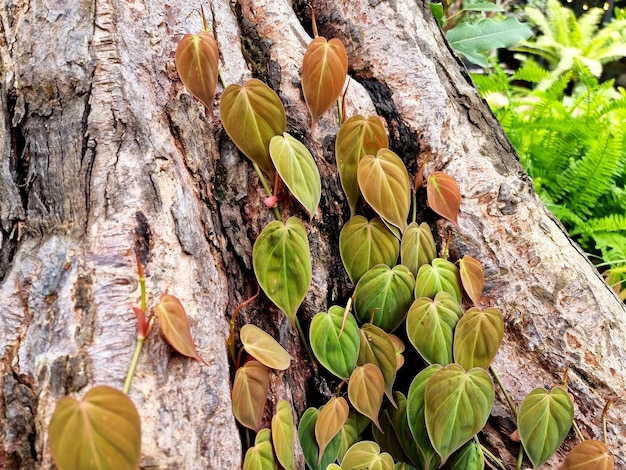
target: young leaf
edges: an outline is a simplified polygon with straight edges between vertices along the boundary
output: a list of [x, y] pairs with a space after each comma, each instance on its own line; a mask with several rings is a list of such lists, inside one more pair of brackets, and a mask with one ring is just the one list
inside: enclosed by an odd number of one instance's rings
[[466, 255], [460, 260], [459, 269], [461, 282], [466, 292], [474, 304], [477, 305], [481, 297], [485, 282], [484, 271], [480, 262], [468, 255]]
[[366, 323], [360, 331], [360, 343], [359, 356], [357, 364], [362, 365], [369, 363], [376, 365], [381, 371], [384, 377], [385, 393], [393, 405], [396, 406], [393, 396], [392, 388], [396, 378], [396, 366], [397, 364], [395, 348], [387, 333], [382, 329], [372, 324]]
[[348, 418], [349, 412], [349, 405], [343, 397], [332, 397], [329, 401], [320, 411], [315, 426], [315, 436], [319, 447], [318, 460], [318, 465], [320, 465], [324, 452], [329, 443], [333, 440], [341, 430]]
[[271, 424], [272, 440], [276, 456], [281, 466], [286, 470], [295, 470], [296, 468], [294, 457], [294, 425], [292, 411], [291, 407], [287, 401], [282, 399], [278, 402], [276, 414], [272, 418]]
[[380, 453], [380, 448], [376, 443], [369, 441], [361, 441], [351, 446], [346, 453], [341, 463], [342, 469], [357, 470], [393, 470], [394, 466], [393, 458], [388, 453]]
[[327, 41], [325, 37], [318, 36], [309, 45], [303, 58], [302, 73], [302, 88], [306, 103], [311, 113], [313, 123], [336, 102], [341, 94], [347, 75], [348, 65], [348, 59], [346, 51], [340, 40], [334, 39]]
[[240, 335], [241, 341], [246, 352], [267, 367], [279, 370], [286, 370], [289, 366], [292, 358], [282, 346], [271, 336], [256, 326], [251, 324], [246, 324], [241, 328]]
[[341, 231], [339, 241], [340, 255], [345, 268], [351, 281], [356, 284], [364, 273], [378, 264], [395, 265], [399, 254], [399, 243], [397, 238], [393, 235], [380, 218], [376, 217], [369, 222], [364, 216], [354, 216], [344, 225]]
[[561, 444], [572, 425], [573, 420], [574, 406], [571, 398], [567, 391], [561, 386], [554, 386], [550, 392], [542, 388], [537, 388], [533, 390], [525, 397], [520, 406], [518, 416], [518, 429], [523, 446], [535, 468], [540, 467], [556, 450]]
[[437, 364], [446, 365], [453, 362], [452, 348], [453, 344], [453, 334], [455, 326], [463, 314], [461, 308], [455, 299], [446, 292], [439, 292], [434, 300], [424, 297], [416, 299], [409, 309], [406, 323], [407, 335], [410, 341], [425, 361], [431, 364]]
[[328, 466], [336, 460], [339, 450], [341, 438], [340, 434], [336, 435], [333, 439], [327, 446], [322, 456], [321, 463], [318, 464], [319, 447], [318, 447], [315, 434], [315, 426], [320, 412], [314, 408], [308, 408], [302, 416], [298, 428], [298, 434], [299, 440], [303, 453], [306, 464], [311, 470], [326, 470]]
[[233, 383], [232, 394], [232, 403], [234, 416], [242, 425], [253, 430], [258, 431], [266, 401], [267, 395], [269, 388], [269, 376], [268, 369], [263, 365], [256, 361], [249, 361], [237, 370]]
[[561, 470], [614, 470], [614, 460], [611, 456], [607, 447], [603, 442], [595, 440], [587, 440], [582, 442], [573, 448], [566, 457]]
[[436, 294], [442, 291], [448, 292], [460, 305], [461, 301], [461, 286], [458, 268], [452, 263], [446, 260], [439, 258], [435, 258], [430, 265], [427, 264], [420, 267], [416, 280], [415, 291], [415, 298], [424, 297], [434, 298]]
[[366, 119], [362, 116], [358, 115], [352, 117], [342, 124], [336, 138], [335, 151], [337, 165], [343, 189], [348, 201], [352, 215], [354, 215], [360, 194], [357, 178], [357, 170], [359, 161], [366, 155], [374, 155], [382, 148], [388, 148], [388, 140], [386, 131], [381, 119], [377, 116], [372, 116]]
[[290, 217], [286, 223], [275, 221], [269, 223], [256, 240], [253, 249], [253, 266], [256, 277], [261, 287], [269, 299], [283, 311], [294, 325], [295, 315], [307, 292], [312, 278], [311, 258], [306, 230], [303, 223], [295, 217]]
[[270, 152], [271, 158], [281, 178], [292, 194], [305, 208], [312, 217], [319, 203], [321, 192], [321, 180], [317, 166], [310, 152], [301, 142], [285, 132], [282, 136], [274, 136], [270, 142]]
[[206, 361], [200, 357], [195, 347], [187, 315], [180, 301], [174, 296], [167, 294], [162, 294], [160, 300], [155, 309], [163, 335], [168, 343], [179, 353], [188, 357], [191, 357], [207, 365]]
[[243, 467], [243, 470], [275, 470], [278, 468], [274, 457], [271, 439], [271, 433], [269, 429], [260, 430], [255, 439], [255, 444], [253, 447], [249, 448], [245, 455]]
[[407, 228], [402, 236], [401, 245], [401, 261], [403, 265], [407, 266], [414, 276], [416, 276], [421, 265], [430, 264], [437, 256], [435, 244], [430, 227], [424, 222], [418, 225], [416, 222], [412, 222]]
[[350, 377], [348, 384], [348, 396], [351, 403], [357, 411], [366, 416], [381, 430], [378, 420], [378, 415], [383, 398], [385, 385], [383, 374], [376, 365], [368, 363], [361, 366], [357, 366]]
[[408, 172], [402, 160], [391, 150], [383, 148], [378, 151], [376, 156], [368, 155], [362, 158], [358, 164], [357, 177], [360, 190], [368, 204], [376, 211], [378, 215], [392, 225], [404, 232], [407, 226], [407, 219], [409, 214], [411, 199], [411, 192]]
[[434, 448], [440, 456], [443, 463], [458, 449], [484, 427], [493, 404], [495, 393], [492, 380], [485, 370], [476, 367], [466, 372], [462, 367], [456, 364], [449, 364], [432, 375], [426, 384], [424, 395], [425, 407], [425, 421], [429, 436]]
[[501, 312], [493, 307], [482, 310], [475, 308], [470, 308], [459, 321], [455, 329], [453, 346], [455, 362], [468, 370], [474, 367], [480, 367], [487, 369], [496, 355], [504, 336], [504, 325]]
[[201, 32], [195, 35], [186, 34], [177, 47], [175, 57], [175, 62], [179, 77], [189, 92], [198, 99], [212, 112], [218, 79], [219, 53], [217, 44], [212, 34], [207, 32]]
[[438, 214], [458, 226], [457, 218], [460, 210], [461, 200], [460, 190], [454, 178], [442, 172], [435, 172], [427, 178], [427, 199], [429, 207]]
[[446, 470], [484, 470], [484, 455], [480, 445], [473, 441], [467, 443], [460, 449], [453, 454], [446, 464]]
[[352, 372], [357, 362], [360, 342], [358, 325], [351, 313], [344, 318], [344, 308], [337, 306], [331, 306], [328, 313], [318, 313], [311, 322], [309, 335], [311, 347], [317, 359], [325, 368], [338, 377], [347, 380]]
[[131, 399], [123, 392], [107, 386], [96, 386], [87, 392], [81, 402], [71, 397], [64, 397], [58, 402], [50, 422], [48, 431], [50, 446], [56, 465], [60, 470], [86, 469], [113, 470], [136, 470], [139, 464], [141, 441], [141, 424], [139, 415]]
[[251, 160], [255, 163], [268, 175], [273, 178], [275, 170], [270, 158], [269, 145], [272, 138], [277, 135], [282, 135], [286, 129], [286, 118], [283, 106], [278, 95], [263, 82], [256, 79], [250, 79], [242, 86], [233, 83], [227, 87], [220, 100], [220, 111], [223, 126], [229, 136], [240, 150]]
[[396, 371], [402, 367], [404, 363], [404, 358], [403, 354], [405, 350], [405, 345], [403, 341], [397, 336], [393, 334], [389, 333], [388, 336], [392, 343], [394, 347], [396, 354]]
[[357, 319], [361, 324], [370, 322], [389, 332], [394, 331], [399, 325], [403, 323], [413, 299], [413, 293], [415, 285], [415, 280], [408, 268], [402, 265], [398, 265], [391, 268], [384, 264], [380, 264], [367, 271], [360, 279], [356, 287], [354, 297], [354, 311]]

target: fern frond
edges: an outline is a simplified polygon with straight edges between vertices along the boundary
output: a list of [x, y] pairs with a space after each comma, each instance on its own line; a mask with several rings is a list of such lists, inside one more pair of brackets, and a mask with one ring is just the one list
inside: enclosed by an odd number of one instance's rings
[[[626, 235], [626, 214], [622, 213], [614, 213], [602, 217], [590, 219], [577, 225], [575, 229], [571, 231], [571, 235], [585, 234], [590, 236], [601, 233], [610, 232], [624, 232]], [[623, 247], [626, 251], [626, 246]]]
[[514, 80], [522, 80], [531, 83], [538, 83], [546, 79], [550, 76], [550, 73], [535, 61], [531, 59], [527, 59], [523, 64], [513, 75], [512, 78]]

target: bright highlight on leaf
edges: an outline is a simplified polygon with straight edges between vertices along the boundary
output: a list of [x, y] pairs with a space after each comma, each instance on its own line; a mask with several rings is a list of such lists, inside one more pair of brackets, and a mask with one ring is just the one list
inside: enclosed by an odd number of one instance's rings
[[240, 335], [241, 341], [246, 352], [267, 367], [279, 370], [286, 370], [289, 366], [292, 358], [282, 346], [271, 336], [261, 329], [254, 325], [250, 324], [246, 324], [241, 328]]
[[466, 292], [474, 304], [477, 305], [481, 297], [485, 282], [484, 271], [480, 262], [468, 255], [466, 255], [459, 261], [459, 271], [462, 284]]
[[167, 294], [162, 294], [160, 300], [155, 309], [163, 335], [168, 343], [178, 352], [183, 355], [194, 358], [208, 366], [208, 364], [200, 356], [195, 347], [187, 315], [180, 301], [174, 296]]
[[269, 223], [256, 240], [253, 249], [253, 264], [255, 275], [261, 287], [269, 299], [282, 310], [294, 325], [296, 313], [308, 290], [312, 277], [311, 258], [306, 230], [303, 223], [295, 217], [290, 217], [286, 223], [275, 221]]
[[348, 418], [349, 412], [349, 406], [345, 399], [341, 397], [332, 397], [329, 401], [320, 411], [315, 426], [315, 432], [316, 440], [319, 446], [318, 466], [320, 464], [325, 450], [328, 445], [340, 431]]
[[71, 397], [64, 397], [58, 403], [51, 419], [48, 431], [50, 446], [56, 465], [61, 470], [89, 469], [104, 470], [137, 470], [139, 463], [141, 440], [141, 427], [140, 418], [133, 403], [127, 395], [120, 391], [108, 386], [97, 386], [88, 391], [81, 402]]
[[460, 190], [454, 178], [442, 172], [435, 172], [427, 178], [427, 198], [428, 204], [433, 211], [458, 226], [457, 218], [460, 210], [461, 200]]
[[269, 388], [269, 376], [268, 369], [263, 365], [256, 361], [249, 361], [237, 370], [233, 383], [232, 394], [232, 403], [234, 416], [242, 425], [253, 430], [258, 431], [266, 401], [267, 395]]
[[275, 170], [270, 157], [269, 146], [271, 140], [274, 136], [283, 134], [286, 129], [286, 118], [283, 106], [278, 95], [263, 82], [256, 79], [250, 79], [242, 86], [233, 83], [227, 87], [220, 100], [220, 110], [222, 123], [228, 135], [242, 152], [268, 175], [273, 178]]
[[460, 305], [461, 301], [461, 286], [458, 268], [452, 263], [444, 259], [436, 258], [430, 264], [422, 265], [418, 272], [415, 288], [415, 298], [424, 297], [434, 298], [437, 293], [444, 291], [450, 294]]
[[286, 470], [296, 470], [294, 455], [294, 425], [292, 411], [291, 407], [287, 401], [281, 399], [278, 404], [276, 413], [272, 418], [271, 424], [272, 440], [277, 458], [282, 467]]
[[572, 449], [567, 456], [560, 470], [614, 470], [614, 460], [607, 447], [603, 442], [595, 440], [587, 440], [582, 442]]
[[357, 366], [350, 377], [348, 384], [348, 395], [350, 402], [358, 412], [366, 416], [381, 430], [378, 417], [384, 394], [384, 378], [382, 373], [376, 365], [368, 363], [361, 366]]
[[274, 457], [271, 439], [271, 432], [267, 429], [260, 430], [255, 439], [255, 445], [249, 449], [246, 453], [243, 466], [243, 470], [276, 470], [277, 466]]
[[186, 34], [178, 45], [175, 56], [176, 67], [181, 80], [189, 92], [203, 103], [212, 113], [218, 78], [219, 56], [218, 47], [213, 35], [207, 32], [201, 32], [195, 35]]
[[303, 58], [302, 73], [302, 88], [306, 103], [311, 113], [313, 123], [336, 102], [341, 95], [348, 71], [348, 59], [346, 51], [340, 40], [336, 39], [327, 40], [320, 36], [314, 39], [308, 47]]
[[394, 466], [393, 458], [387, 453], [381, 453], [378, 444], [370, 441], [362, 441], [351, 446], [346, 453], [341, 463], [342, 469], [359, 470], [393, 470]]

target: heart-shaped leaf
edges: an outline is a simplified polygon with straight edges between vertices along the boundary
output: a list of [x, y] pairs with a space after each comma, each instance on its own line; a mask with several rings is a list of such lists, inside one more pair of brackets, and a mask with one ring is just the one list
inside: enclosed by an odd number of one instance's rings
[[372, 433], [375, 441], [380, 447], [384, 451], [390, 454], [395, 461], [410, 461], [403, 449], [392, 423], [390, 413], [390, 409], [383, 409], [379, 415], [379, 420], [382, 430], [383, 431], [378, 430], [375, 426], [372, 429]]
[[[342, 461], [343, 457], [347, 451], [353, 444], [359, 440], [359, 431], [357, 427], [356, 418], [356, 412], [352, 410], [350, 412], [348, 420], [344, 424], [340, 432], [341, 439], [340, 444], [339, 451], [337, 457], [338, 461]], [[369, 422], [364, 416], [364, 421]]]
[[282, 310], [294, 325], [296, 313], [308, 290], [312, 277], [311, 258], [306, 230], [303, 223], [295, 217], [290, 217], [285, 224], [279, 221], [270, 222], [256, 240], [253, 249], [253, 266], [256, 277], [261, 287], [269, 299]]
[[409, 309], [406, 325], [408, 338], [427, 363], [446, 365], [453, 362], [453, 348], [454, 328], [463, 314], [461, 308], [455, 299], [446, 292], [439, 292], [433, 300], [426, 297], [417, 298]]
[[410, 386], [407, 398], [407, 418], [408, 424], [416, 444], [416, 450], [419, 455], [418, 467], [427, 470], [433, 470], [438, 468], [440, 460], [429, 438], [426, 426], [425, 417], [425, 407], [424, 396], [426, 383], [434, 373], [443, 368], [438, 364], [433, 364], [420, 372], [413, 380]]
[[206, 361], [200, 357], [195, 347], [187, 315], [180, 301], [174, 296], [167, 294], [162, 294], [160, 301], [155, 308], [157, 317], [164, 337], [169, 344], [179, 353], [188, 357], [191, 357], [207, 365]]
[[320, 411], [315, 426], [315, 435], [319, 448], [318, 465], [320, 464], [325, 450], [327, 446], [341, 430], [348, 418], [349, 414], [349, 406], [346, 400], [342, 397], [332, 397], [329, 401]]
[[321, 180], [317, 166], [309, 150], [299, 141], [286, 132], [281, 136], [274, 136], [270, 142], [270, 152], [271, 158], [281, 178], [292, 194], [305, 208], [312, 217], [319, 203], [321, 195]]
[[614, 470], [614, 460], [611, 456], [608, 448], [603, 442], [596, 440], [586, 440], [574, 447], [567, 456], [560, 470]]
[[[397, 409], [393, 408], [389, 409], [389, 414], [391, 418], [391, 422], [396, 435], [404, 451], [408, 457], [410, 462], [419, 467], [423, 461], [421, 452], [419, 451], [408, 423], [408, 417], [407, 413], [408, 407], [408, 402], [406, 397], [400, 392], [394, 392], [394, 399], [397, 404]], [[434, 454], [434, 449], [431, 453]]]
[[321, 463], [318, 464], [319, 449], [315, 435], [315, 426], [320, 412], [314, 408], [308, 408], [302, 416], [298, 428], [298, 435], [300, 443], [307, 466], [312, 470], [326, 470], [328, 466], [336, 460], [339, 450], [341, 438], [340, 434], [336, 435], [326, 448], [322, 456]]
[[242, 425], [256, 431], [258, 430], [265, 406], [267, 395], [269, 388], [269, 376], [268, 369], [260, 363], [256, 361], [249, 361], [236, 371], [232, 391], [232, 403], [234, 416]]
[[368, 271], [361, 277], [356, 287], [354, 297], [354, 309], [357, 320], [361, 323], [372, 323], [390, 333], [403, 323], [413, 299], [413, 293], [415, 285], [415, 279], [407, 267], [402, 265], [398, 265], [391, 268], [384, 264], [379, 264]]
[[407, 266], [414, 276], [417, 276], [418, 270], [422, 265], [429, 264], [436, 258], [436, 248], [431, 229], [428, 224], [424, 222], [418, 225], [416, 222], [412, 222], [407, 228], [402, 236], [401, 247], [401, 260], [403, 265]]
[[376, 443], [369, 441], [361, 441], [351, 446], [346, 453], [341, 463], [341, 468], [349, 470], [393, 470], [394, 466], [393, 458], [388, 453], [380, 453], [380, 447]]
[[383, 148], [379, 150], [375, 156], [367, 155], [361, 159], [358, 165], [357, 176], [359, 187], [364, 198], [371, 207], [376, 211], [378, 215], [392, 225], [404, 232], [407, 226], [407, 220], [410, 208], [411, 192], [408, 172], [402, 160], [391, 150]]
[[349, 203], [351, 214], [354, 214], [360, 194], [357, 177], [358, 162], [366, 155], [374, 155], [382, 148], [388, 148], [388, 140], [386, 131], [382, 121], [378, 116], [372, 116], [367, 119], [359, 115], [352, 117], [342, 124], [336, 139], [335, 150], [337, 165], [343, 189]]
[[459, 269], [461, 282], [466, 292], [474, 304], [477, 305], [481, 297], [485, 282], [484, 271], [480, 262], [468, 255], [466, 255], [459, 261]]
[[455, 362], [468, 370], [474, 367], [479, 367], [487, 369], [495, 357], [503, 339], [504, 331], [504, 325], [502, 315], [498, 309], [490, 308], [483, 310], [476, 308], [470, 308], [459, 321], [455, 329], [453, 346]]
[[484, 455], [480, 445], [473, 441], [468, 442], [451, 456], [446, 465], [446, 470], [484, 470]]
[[107, 386], [96, 386], [87, 392], [82, 400], [78, 401], [71, 397], [64, 397], [58, 402], [50, 422], [48, 430], [50, 446], [56, 465], [61, 470], [85, 469], [106, 470], [136, 470], [139, 464], [141, 441], [141, 424], [139, 415], [131, 399], [123, 392]]
[[287, 401], [282, 399], [278, 402], [276, 414], [272, 417], [271, 424], [272, 440], [276, 456], [281, 466], [286, 470], [296, 470], [294, 455], [294, 433], [295, 429], [293, 419], [292, 411], [291, 407]]
[[270, 157], [269, 148], [270, 141], [274, 136], [283, 134], [286, 129], [286, 118], [284, 108], [277, 94], [264, 83], [256, 79], [250, 79], [242, 86], [233, 83], [227, 87], [220, 100], [220, 111], [223, 126], [229, 136], [240, 150], [266, 173], [273, 178], [275, 171]]
[[348, 67], [348, 58], [345, 48], [339, 39], [332, 39], [328, 41], [324, 37], [318, 36], [309, 45], [304, 55], [303, 60], [301, 80], [304, 97], [311, 114], [313, 123], [336, 102], [342, 92], [347, 75]]
[[360, 331], [360, 344], [359, 355], [357, 365], [363, 365], [370, 363], [376, 365], [381, 371], [384, 377], [385, 393], [395, 407], [392, 388], [396, 377], [396, 364], [397, 364], [395, 347], [386, 332], [382, 329], [372, 324], [366, 323]]
[[175, 62], [179, 77], [189, 92], [203, 103], [212, 113], [218, 78], [219, 53], [217, 44], [212, 34], [207, 32], [201, 32], [195, 35], [186, 34], [178, 45], [175, 56]]
[[493, 404], [495, 393], [492, 380], [484, 369], [476, 368], [466, 372], [462, 367], [456, 364], [449, 364], [433, 374], [427, 381], [424, 394], [426, 427], [432, 444], [444, 463], [450, 455], [468, 441], [484, 427]]
[[381, 219], [377, 217], [369, 221], [364, 216], [354, 216], [344, 225], [340, 233], [339, 244], [341, 259], [351, 281], [356, 284], [364, 273], [378, 264], [395, 265], [399, 254], [399, 240], [394, 236]]
[[359, 328], [355, 319], [349, 312], [344, 320], [344, 308], [337, 306], [332, 306], [327, 313], [318, 313], [312, 320], [309, 333], [311, 347], [318, 361], [327, 369], [338, 377], [347, 380], [352, 372], [357, 362], [360, 344]]
[[574, 409], [572, 399], [566, 390], [560, 386], [554, 386], [550, 392], [540, 387], [533, 390], [525, 397], [520, 406], [518, 416], [518, 429], [523, 446], [535, 468], [539, 468], [556, 450], [561, 444], [572, 425]]
[[351, 374], [348, 384], [348, 396], [351, 403], [357, 411], [366, 416], [380, 429], [380, 425], [378, 421], [378, 415], [383, 399], [385, 384], [383, 375], [380, 369], [374, 364], [369, 363], [362, 366], [357, 366]]
[[289, 366], [292, 358], [287, 352], [273, 337], [254, 325], [250, 324], [246, 324], [241, 328], [240, 337], [245, 351], [267, 367], [279, 370], [286, 370]]
[[416, 280], [415, 293], [415, 298], [424, 297], [434, 298], [436, 294], [442, 291], [447, 292], [453, 296], [457, 303], [461, 304], [461, 286], [458, 268], [452, 263], [444, 259], [438, 258], [434, 258], [431, 264], [427, 264], [420, 267]]
[[277, 470], [277, 465], [274, 457], [271, 439], [271, 433], [269, 429], [261, 429], [258, 433], [255, 439], [255, 445], [247, 450], [244, 460], [243, 470]]
[[389, 333], [388, 335], [394, 347], [396, 354], [396, 371], [400, 369], [404, 363], [404, 358], [403, 354], [405, 350], [405, 346], [403, 342], [400, 338], [393, 334]]
[[461, 199], [460, 190], [454, 178], [442, 172], [435, 172], [427, 178], [427, 201], [430, 208], [438, 214], [458, 226], [457, 218], [460, 211]]

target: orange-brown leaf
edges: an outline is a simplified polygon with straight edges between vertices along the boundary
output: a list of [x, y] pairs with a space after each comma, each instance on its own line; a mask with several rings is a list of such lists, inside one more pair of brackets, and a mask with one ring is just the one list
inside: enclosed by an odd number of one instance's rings
[[267, 368], [257, 361], [249, 361], [242, 367], [237, 370], [233, 383], [232, 396], [232, 403], [234, 416], [245, 427], [258, 431], [265, 406], [267, 395], [269, 388], [269, 373]]
[[459, 271], [462, 284], [466, 292], [474, 304], [477, 305], [481, 297], [485, 282], [484, 271], [480, 262], [469, 255], [465, 255], [460, 261]]
[[313, 123], [336, 102], [341, 94], [347, 75], [348, 65], [348, 59], [346, 51], [342, 43], [337, 39], [326, 40], [326, 38], [319, 36], [313, 40], [307, 49], [303, 58], [302, 75], [302, 85], [304, 97], [312, 116]]
[[427, 201], [432, 210], [441, 216], [458, 226], [457, 218], [460, 210], [461, 200], [460, 190], [454, 178], [442, 172], [435, 172], [427, 178]]
[[367, 363], [362, 366], [357, 366], [352, 373], [348, 383], [348, 394], [350, 401], [356, 410], [367, 417], [383, 432], [379, 423], [378, 416], [383, 399], [385, 384], [383, 375], [380, 369], [375, 364]]
[[156, 313], [163, 335], [168, 343], [177, 351], [183, 355], [194, 358], [208, 366], [206, 362], [197, 352], [191, 332], [187, 315], [180, 301], [172, 295], [166, 294], [162, 294], [159, 304], [156, 307]]
[[212, 112], [218, 77], [219, 52], [217, 44], [212, 34], [207, 32], [201, 32], [195, 35], [186, 34], [178, 45], [175, 56], [176, 67], [181, 80], [189, 92], [202, 102]]
[[560, 470], [614, 470], [614, 460], [611, 456], [606, 445], [600, 441], [594, 440], [586, 440], [574, 447], [567, 456]]
[[321, 410], [315, 425], [315, 435], [319, 448], [318, 465], [321, 464], [322, 457], [327, 446], [342, 428], [348, 418], [349, 412], [349, 406], [345, 399], [341, 397], [332, 397], [329, 401]]

